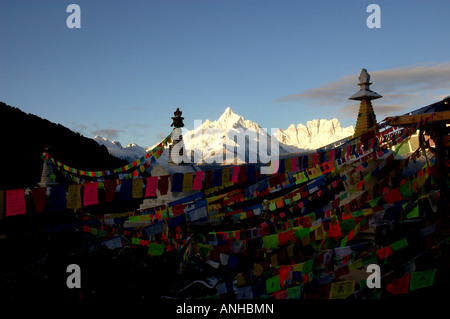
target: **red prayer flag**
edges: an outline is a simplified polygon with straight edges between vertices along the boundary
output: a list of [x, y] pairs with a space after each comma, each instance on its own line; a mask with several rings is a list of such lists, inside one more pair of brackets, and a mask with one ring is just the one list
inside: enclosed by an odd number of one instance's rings
[[333, 224], [331, 221], [329, 224], [328, 234], [327, 232], [329, 238], [330, 237], [338, 237], [342, 236], [341, 230], [340, 227], [340, 225], [337, 221], [333, 226]]
[[386, 203], [393, 203], [402, 200], [403, 198], [399, 189], [397, 188], [395, 189], [393, 189], [384, 195], [384, 200], [385, 198]]
[[148, 177], [147, 180], [145, 193], [144, 197], [155, 196], [156, 194], [157, 189], [158, 185], [158, 180], [159, 180], [158, 176], [154, 176], [152, 177]]
[[164, 176], [160, 176], [160, 186], [159, 184], [160, 190], [160, 194], [162, 195], [166, 195], [168, 193], [169, 185], [169, 181], [170, 175], [166, 175]]
[[195, 174], [195, 176], [193, 184], [192, 190], [200, 190], [202, 189], [202, 185], [203, 179], [204, 171], [197, 171]]
[[398, 279], [394, 279], [391, 283], [388, 283], [386, 287], [387, 291], [393, 294], [404, 294], [408, 293], [409, 289], [410, 275], [409, 273]]
[[6, 217], [10, 216], [26, 214], [26, 205], [25, 200], [24, 189], [15, 189], [13, 190], [7, 190], [6, 193]]
[[39, 187], [37, 188], [33, 188], [32, 191], [32, 195], [36, 213], [41, 213], [44, 211], [46, 203], [46, 196], [47, 188], [45, 187]]
[[233, 166], [232, 171], [232, 180], [230, 180], [234, 183], [237, 183], [238, 182], [239, 172], [239, 166]]
[[83, 200], [83, 205], [85, 206], [90, 205], [94, 205], [98, 204], [97, 183], [98, 185], [97, 181], [96, 183], [88, 183], [84, 185]]
[[291, 271], [293, 266], [291, 265], [281, 265], [279, 266], [279, 270], [280, 284], [282, 288], [285, 284], [285, 280], [289, 271]]
[[380, 260], [382, 260], [386, 258], [390, 255], [391, 255], [392, 251], [391, 245], [386, 247], [382, 248], [378, 250], [377, 249], [377, 254]]
[[115, 180], [107, 180], [103, 182], [105, 190], [105, 201], [106, 203], [114, 201], [113, 200], [115, 195], [116, 189], [117, 184]]

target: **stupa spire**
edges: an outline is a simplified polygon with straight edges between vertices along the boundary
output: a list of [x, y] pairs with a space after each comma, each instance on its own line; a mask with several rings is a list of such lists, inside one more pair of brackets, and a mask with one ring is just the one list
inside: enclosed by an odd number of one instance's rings
[[370, 81], [370, 75], [366, 69], [362, 69], [359, 78], [359, 82], [360, 90], [354, 94], [348, 99], [353, 100], [359, 100], [360, 104], [354, 137], [359, 136], [364, 132], [370, 129], [376, 125], [376, 116], [374, 112], [371, 100], [377, 99], [383, 97], [370, 89], [371, 82]]

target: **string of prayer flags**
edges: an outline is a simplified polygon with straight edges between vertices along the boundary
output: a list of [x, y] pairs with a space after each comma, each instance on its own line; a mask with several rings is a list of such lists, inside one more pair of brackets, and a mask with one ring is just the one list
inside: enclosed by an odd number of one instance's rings
[[98, 198], [97, 187], [98, 183], [87, 183], [84, 185], [83, 200], [83, 204], [84, 206], [93, 205], [97, 205], [98, 203]]
[[24, 189], [16, 189], [12, 190], [7, 190], [6, 193], [6, 216], [8, 217], [10, 216], [26, 214], [26, 209], [25, 198]]
[[46, 195], [47, 191], [47, 187], [38, 187], [32, 189], [32, 193], [33, 201], [36, 213], [42, 213], [45, 209], [47, 197]]

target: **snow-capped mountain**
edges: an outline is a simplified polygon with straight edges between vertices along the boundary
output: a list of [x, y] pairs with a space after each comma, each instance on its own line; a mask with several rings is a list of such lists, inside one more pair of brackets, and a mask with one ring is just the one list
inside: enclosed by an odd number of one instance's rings
[[[352, 126], [343, 128], [337, 119], [328, 120], [324, 119], [308, 121], [306, 126], [300, 123], [296, 125], [292, 124], [285, 130], [279, 129], [272, 136], [256, 123], [245, 119], [241, 116], [233, 112], [231, 108], [227, 107], [222, 115], [215, 121], [206, 120], [191, 130], [183, 128], [183, 147], [191, 162], [216, 163], [232, 164], [236, 155], [236, 163], [260, 161], [266, 163], [272, 152], [278, 150], [270, 147], [272, 143], [279, 144], [278, 154], [295, 153], [319, 148], [352, 135], [354, 131]], [[107, 147], [111, 154], [117, 157], [131, 161], [138, 159], [153, 147], [144, 148], [133, 143], [123, 147], [116, 141], [111, 142], [105, 138], [97, 136], [93, 139]], [[166, 160], [167, 150], [160, 159]]]
[[295, 126], [292, 124], [285, 130], [279, 129], [274, 135], [280, 142], [290, 146], [294, 146], [301, 149], [317, 149], [324, 146], [339, 140], [350, 136], [354, 134], [354, 130], [353, 126], [343, 128], [337, 118], [329, 120], [325, 119], [315, 119], [306, 123], [306, 126], [300, 123]]
[[234, 163], [234, 158], [236, 154], [236, 163], [253, 162], [261, 161], [267, 163], [272, 152], [286, 153], [290, 151], [285, 148], [283, 144], [279, 144], [279, 149], [271, 148], [272, 143], [278, 142], [277, 140], [271, 141], [270, 135], [256, 123], [245, 119], [241, 116], [233, 112], [231, 108], [227, 107], [224, 113], [215, 121], [206, 120], [202, 125], [191, 130], [183, 133], [183, 141], [188, 154], [192, 154], [194, 162], [219, 163], [224, 163], [229, 164]]
[[125, 147], [122, 146], [120, 142], [116, 141], [109, 141], [108, 139], [101, 136], [95, 136], [94, 139], [98, 144], [103, 145], [107, 148], [111, 155], [131, 162], [141, 157], [146, 153], [148, 149], [140, 146], [134, 143], [129, 144]]

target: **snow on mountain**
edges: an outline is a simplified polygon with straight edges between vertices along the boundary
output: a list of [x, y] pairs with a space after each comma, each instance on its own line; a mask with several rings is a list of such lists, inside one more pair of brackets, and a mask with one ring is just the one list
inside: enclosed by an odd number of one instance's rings
[[[271, 154], [271, 135], [256, 123], [245, 119], [241, 116], [233, 112], [231, 108], [227, 107], [222, 115], [215, 121], [206, 120], [200, 125], [191, 130], [183, 129], [183, 146], [190, 161], [197, 163], [224, 163], [228, 164], [260, 161], [266, 164]], [[273, 135], [273, 141], [279, 144], [279, 154], [296, 153], [307, 150], [316, 149], [352, 135], [354, 131], [352, 126], [343, 128], [336, 118], [330, 120], [318, 119], [306, 122], [306, 126], [300, 123], [296, 125], [292, 124], [285, 130], [277, 129]], [[112, 142], [100, 136], [96, 136], [94, 140], [108, 148], [109, 152], [113, 155], [131, 162], [141, 157], [153, 147], [145, 148], [133, 143], [123, 147], [116, 141]], [[168, 148], [157, 162], [168, 161]]]
[[309, 150], [312, 149], [316, 149], [332, 143], [339, 140], [350, 136], [354, 134], [354, 130], [353, 126], [343, 128], [337, 118], [329, 120], [325, 119], [315, 119], [306, 123], [306, 126], [300, 123], [295, 126], [292, 124], [285, 130], [279, 129], [274, 135], [280, 142], [290, 146], [294, 146], [298, 148]]
[[148, 151], [144, 148], [134, 143], [130, 143], [125, 147], [122, 146], [120, 142], [116, 141], [109, 141], [108, 139], [101, 136], [95, 136], [94, 139], [98, 144], [103, 145], [107, 148], [111, 155], [131, 162], [143, 156]]

